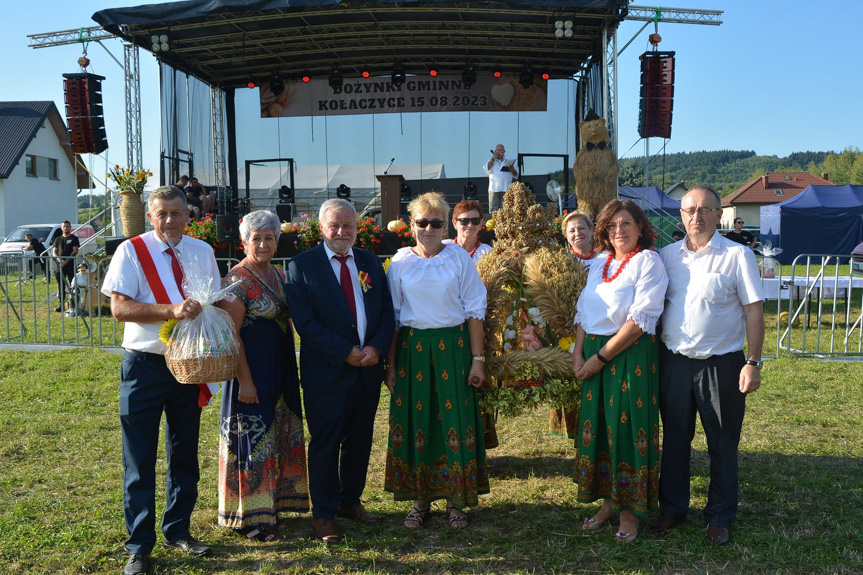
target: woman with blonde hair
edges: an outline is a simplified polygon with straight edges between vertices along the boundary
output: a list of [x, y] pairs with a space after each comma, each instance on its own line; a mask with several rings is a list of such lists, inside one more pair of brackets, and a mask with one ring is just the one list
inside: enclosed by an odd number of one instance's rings
[[417, 529], [427, 522], [432, 501], [445, 498], [450, 527], [458, 529], [469, 525], [464, 508], [477, 505], [479, 495], [489, 492], [482, 424], [476, 391], [485, 384], [483, 345], [483, 320], [486, 308], [486, 290], [467, 251], [455, 244], [443, 244], [449, 207], [439, 193], [431, 192], [417, 197], [408, 206], [416, 246], [399, 249], [388, 269], [388, 281], [393, 300], [397, 329], [387, 359], [385, 382], [391, 394], [389, 436], [386, 463], [385, 490], [391, 492], [397, 501], [410, 500], [414, 503], [404, 522], [406, 528]]

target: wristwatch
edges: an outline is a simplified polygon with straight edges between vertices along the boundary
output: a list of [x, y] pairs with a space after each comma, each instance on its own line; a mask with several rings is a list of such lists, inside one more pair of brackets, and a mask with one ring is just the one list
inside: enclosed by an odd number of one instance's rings
[[481, 354], [476, 354], [472, 356], [472, 360], [481, 362], [485, 362], [485, 355]]
[[759, 371], [762, 370], [763, 364], [763, 360], [746, 360], [745, 364], [750, 365], [756, 367]]

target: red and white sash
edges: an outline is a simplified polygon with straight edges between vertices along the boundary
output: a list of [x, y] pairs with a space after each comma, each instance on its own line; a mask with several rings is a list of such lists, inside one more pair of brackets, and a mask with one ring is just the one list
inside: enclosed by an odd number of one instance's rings
[[[175, 282], [171, 282], [166, 286], [161, 280], [162, 273], [173, 276], [173, 272], [165, 261], [160, 244], [156, 242], [152, 234], [145, 234], [130, 239], [150, 288], [158, 304], [166, 304], [173, 305], [181, 303], [184, 299]], [[199, 389], [198, 398], [198, 406], [203, 407], [209, 405], [210, 399], [218, 388], [218, 384], [198, 384]]]

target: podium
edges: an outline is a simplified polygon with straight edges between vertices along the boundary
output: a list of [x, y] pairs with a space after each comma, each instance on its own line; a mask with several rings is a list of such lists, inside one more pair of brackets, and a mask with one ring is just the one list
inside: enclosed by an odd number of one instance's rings
[[386, 228], [387, 222], [398, 219], [400, 212], [400, 187], [405, 178], [400, 174], [386, 174], [375, 176], [380, 183], [382, 224]]

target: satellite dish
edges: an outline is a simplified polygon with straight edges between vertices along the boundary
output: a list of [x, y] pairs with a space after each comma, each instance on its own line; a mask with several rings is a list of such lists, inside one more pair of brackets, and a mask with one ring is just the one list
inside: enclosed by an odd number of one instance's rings
[[546, 194], [549, 199], [554, 202], [558, 201], [560, 197], [561, 187], [559, 183], [554, 180], [550, 180], [547, 184], [546, 189]]

